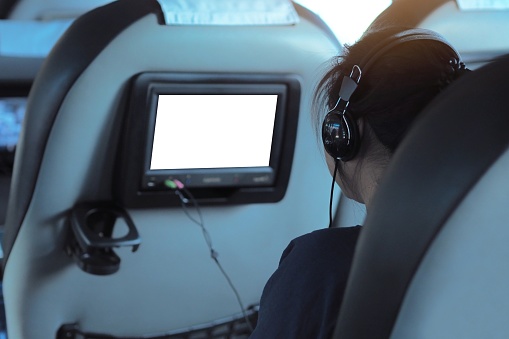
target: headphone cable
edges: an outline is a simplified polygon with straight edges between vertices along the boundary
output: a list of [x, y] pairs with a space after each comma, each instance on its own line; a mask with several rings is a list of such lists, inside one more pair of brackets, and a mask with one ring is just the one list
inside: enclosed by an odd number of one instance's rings
[[332, 228], [333, 226], [333, 217], [332, 213], [333, 207], [333, 203], [334, 189], [337, 171], [338, 171], [339, 161], [340, 160], [336, 159], [335, 162], [334, 170], [332, 178], [332, 182], [331, 189], [329, 205], [329, 228]]
[[[179, 196], [183, 210], [189, 219], [201, 228], [205, 241], [210, 251], [210, 255], [227, 281], [227, 282], [234, 293], [243, 315], [245, 321], [251, 333], [254, 331], [253, 327], [249, 319], [239, 293], [229, 276], [221, 264], [218, 258], [218, 252], [213, 248], [212, 241], [209, 233], [205, 227], [203, 218], [200, 207], [198, 203], [192, 194], [181, 182], [177, 181], [176, 185], [178, 189], [175, 190], [176, 194]], [[191, 215], [186, 205], [191, 201], [198, 215], [198, 220]], [[181, 191], [183, 191], [187, 197], [187, 199], [184, 195]]]

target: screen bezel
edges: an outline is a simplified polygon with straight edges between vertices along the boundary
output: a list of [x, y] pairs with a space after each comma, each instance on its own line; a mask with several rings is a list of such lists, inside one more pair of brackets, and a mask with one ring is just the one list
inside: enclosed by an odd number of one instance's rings
[[[220, 187], [239, 186], [239, 180], [243, 180], [243, 185], [264, 186], [271, 186], [275, 180], [275, 173], [274, 169], [278, 167], [279, 162], [282, 126], [278, 119], [285, 119], [282, 114], [278, 115], [277, 112], [284, 112], [285, 106], [286, 86], [281, 84], [266, 84], [262, 87], [252, 84], [191, 84], [161, 83], [157, 82], [149, 85], [150, 107], [148, 131], [146, 140], [148, 148], [145, 153], [144, 168], [146, 182], [142, 182], [142, 189], [151, 190], [150, 186], [146, 183], [158, 182], [157, 178], [164, 178], [175, 179], [185, 182], [187, 187]], [[174, 169], [164, 169], [154, 170], [150, 169], [153, 152], [153, 143], [157, 119], [158, 99], [160, 95], [177, 94], [191, 95], [200, 93], [204, 95], [241, 94], [274, 94], [278, 96], [275, 114], [270, 156], [269, 166], [249, 167], [190, 168]], [[234, 122], [230, 122], [233, 128], [237, 127]], [[240, 140], [232, 140], [232, 142], [243, 142]], [[248, 180], [251, 178], [259, 178], [259, 180]], [[157, 179], [151, 182], [150, 178]]]
[[[288, 183], [296, 134], [300, 96], [300, 82], [296, 76], [284, 74], [220, 74], [147, 72], [139, 74], [133, 78], [120, 152], [119, 169], [120, 174], [116, 187], [117, 195], [125, 206], [166, 206], [180, 203], [172, 190], [164, 185], [165, 179], [176, 179], [183, 182], [196, 199], [202, 203], [220, 204], [229, 203], [276, 202], [283, 198]], [[150, 164], [157, 111], [157, 97], [162, 94], [277, 94], [278, 98], [275, 117], [269, 166], [264, 167], [150, 170]]]

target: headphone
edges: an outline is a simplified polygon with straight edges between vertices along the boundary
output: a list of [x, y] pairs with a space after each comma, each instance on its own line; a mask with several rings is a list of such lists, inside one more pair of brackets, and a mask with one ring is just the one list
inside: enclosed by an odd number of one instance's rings
[[340, 160], [345, 162], [355, 157], [358, 152], [360, 145], [360, 138], [357, 124], [347, 109], [349, 104], [351, 95], [354, 93], [362, 77], [379, 57], [384, 54], [389, 50], [406, 42], [418, 40], [430, 40], [442, 43], [448, 47], [453, 53], [460, 63], [460, 56], [456, 49], [449, 44], [444, 37], [433, 31], [425, 29], [410, 29], [398, 33], [383, 40], [372, 49], [372, 52], [367, 54], [358, 65], [353, 66], [352, 70], [349, 76], [344, 76], [341, 85], [339, 92], [339, 97], [334, 107], [325, 116], [322, 126], [322, 140], [324, 147], [328, 154], [336, 160]]

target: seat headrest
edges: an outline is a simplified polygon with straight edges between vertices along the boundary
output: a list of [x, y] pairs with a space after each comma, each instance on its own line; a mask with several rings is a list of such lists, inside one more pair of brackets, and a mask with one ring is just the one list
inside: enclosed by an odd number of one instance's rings
[[165, 21], [167, 25], [289, 25], [296, 24], [299, 20], [299, 16], [290, 0], [225, 0], [221, 1], [199, 0], [184, 1], [164, 0], [158, 0], [163, 12]]

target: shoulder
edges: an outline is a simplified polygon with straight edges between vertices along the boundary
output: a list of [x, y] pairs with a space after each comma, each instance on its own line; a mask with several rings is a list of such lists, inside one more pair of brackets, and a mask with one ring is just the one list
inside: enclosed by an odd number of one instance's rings
[[267, 283], [262, 294], [258, 323], [252, 338], [294, 338], [299, 337], [328, 338], [332, 333], [346, 283], [356, 243], [361, 227], [323, 229], [312, 232], [292, 240], [282, 255], [279, 266]]
[[310, 259], [316, 256], [322, 260], [324, 255], [330, 255], [331, 259], [335, 259], [351, 252], [353, 253], [361, 228], [361, 226], [356, 226], [352, 227], [330, 228], [317, 230], [307, 234], [303, 235], [292, 240], [284, 251], [280, 261], [280, 266], [287, 257], [299, 257], [303, 256], [303, 260], [307, 261], [306, 257]]

